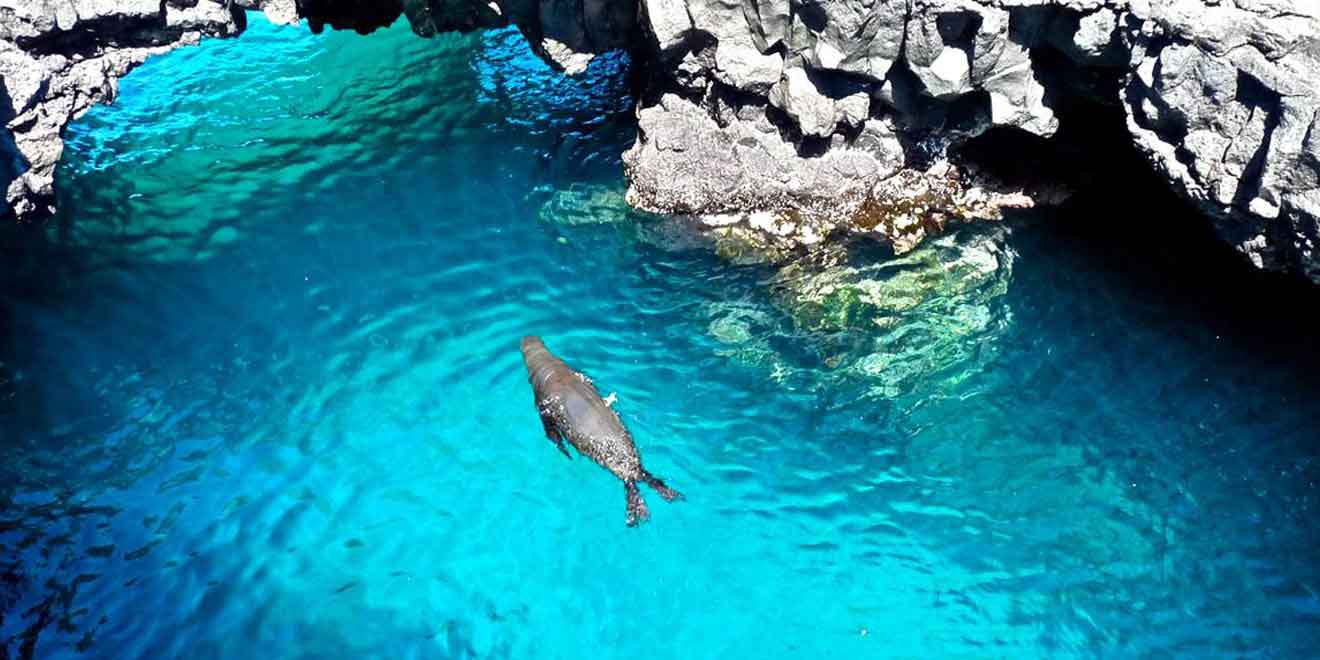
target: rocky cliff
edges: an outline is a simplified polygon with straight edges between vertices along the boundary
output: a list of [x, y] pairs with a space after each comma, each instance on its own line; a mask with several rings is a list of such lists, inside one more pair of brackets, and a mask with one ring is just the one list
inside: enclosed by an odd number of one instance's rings
[[[418, 34], [516, 24], [541, 56], [570, 74], [582, 70], [595, 53], [628, 47], [647, 74], [638, 105], [638, 141], [625, 155], [630, 201], [635, 207], [672, 213], [746, 215], [771, 232], [814, 234], [839, 227], [879, 234], [907, 247], [957, 214], [985, 214], [1017, 199], [971, 185], [957, 158], [945, 157], [991, 132], [1055, 139], [1062, 106], [1105, 108], [1126, 119], [1127, 136], [1172, 187], [1203, 210], [1222, 236], [1261, 268], [1299, 272], [1320, 283], [1320, 31], [1320, 4], [1310, 0], [641, 0], [636, 3], [605, 0], [127, 0], [0, 0], [0, 119], [8, 126], [1, 174], [10, 207], [23, 220], [51, 213], [62, 127], [96, 103], [113, 100], [117, 79], [147, 57], [207, 36], [232, 36], [244, 30], [246, 9], [261, 9], [275, 21], [368, 32], [405, 14]], [[1087, 132], [1082, 113], [1072, 131]]]

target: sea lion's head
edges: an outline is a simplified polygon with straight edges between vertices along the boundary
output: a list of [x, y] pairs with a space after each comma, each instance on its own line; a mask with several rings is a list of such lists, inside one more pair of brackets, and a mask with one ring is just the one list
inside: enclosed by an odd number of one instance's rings
[[521, 339], [520, 347], [523, 354], [527, 355], [529, 351], [538, 349], [542, 350], [546, 350], [543, 341], [537, 336], [526, 336]]

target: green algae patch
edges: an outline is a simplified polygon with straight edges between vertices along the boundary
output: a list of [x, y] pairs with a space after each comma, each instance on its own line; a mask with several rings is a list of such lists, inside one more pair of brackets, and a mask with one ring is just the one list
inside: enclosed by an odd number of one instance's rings
[[541, 206], [538, 215], [542, 222], [565, 225], [579, 225], [612, 224], [635, 219], [635, 212], [631, 211], [624, 201], [624, 188], [620, 182], [611, 184], [589, 183], [573, 183], [566, 188], [555, 190]]
[[[762, 284], [765, 302], [727, 301], [707, 305], [708, 333], [714, 341], [714, 352], [734, 364], [763, 372], [766, 378], [790, 390], [847, 392], [839, 400], [903, 399], [909, 402], [954, 389], [975, 377], [998, 352], [999, 337], [1012, 325], [1012, 311], [1004, 299], [1011, 281], [1015, 257], [1009, 228], [1001, 223], [980, 223], [928, 240], [910, 252], [896, 256], [873, 241], [859, 238], [823, 244], [814, 250], [800, 250], [776, 263], [764, 258], [758, 264], [771, 270]], [[800, 354], [784, 353], [789, 344], [806, 349]]]

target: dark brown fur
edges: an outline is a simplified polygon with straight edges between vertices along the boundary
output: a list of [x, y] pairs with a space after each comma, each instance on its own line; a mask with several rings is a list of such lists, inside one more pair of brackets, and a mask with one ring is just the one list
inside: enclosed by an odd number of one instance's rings
[[632, 526], [649, 518], [649, 513], [637, 487], [638, 482], [646, 483], [669, 502], [682, 496], [667, 486], [643, 467], [639, 453], [631, 436], [617, 414], [600, 395], [589, 378], [573, 370], [564, 362], [550, 353], [538, 337], [524, 337], [521, 342], [521, 350], [535, 397], [536, 405], [546, 434], [567, 457], [572, 458], [564, 444], [565, 439], [580, 452], [611, 472], [624, 483], [627, 503], [627, 525]]

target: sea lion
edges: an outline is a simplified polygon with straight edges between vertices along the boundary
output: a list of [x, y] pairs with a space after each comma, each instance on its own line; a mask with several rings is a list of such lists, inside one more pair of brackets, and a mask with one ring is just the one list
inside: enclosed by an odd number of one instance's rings
[[550, 353], [539, 337], [529, 336], [521, 339], [521, 350], [535, 398], [535, 402], [546, 435], [567, 458], [572, 458], [564, 443], [565, 438], [580, 452], [608, 470], [624, 483], [626, 494], [626, 522], [629, 527], [649, 519], [649, 511], [639, 492], [637, 482], [646, 483], [668, 502], [683, 497], [649, 472], [642, 465], [640, 455], [631, 436], [610, 404], [613, 400], [613, 393], [608, 401], [602, 398], [590, 379]]

